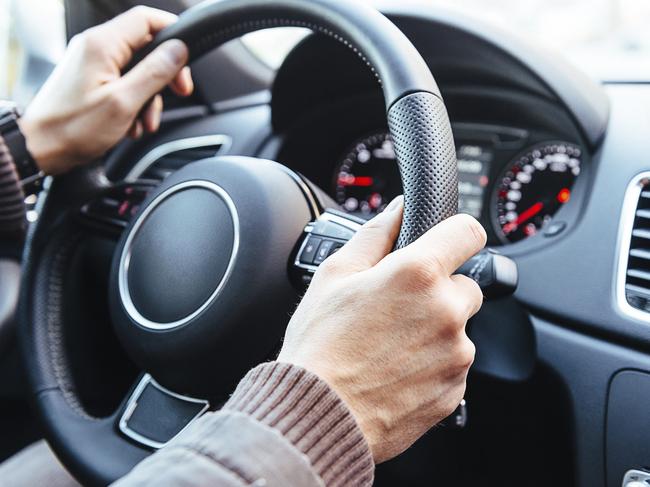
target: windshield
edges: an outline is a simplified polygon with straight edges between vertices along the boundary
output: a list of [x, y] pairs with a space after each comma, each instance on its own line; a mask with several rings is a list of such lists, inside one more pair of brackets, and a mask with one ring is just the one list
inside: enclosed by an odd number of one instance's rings
[[[444, 8], [458, 11], [527, 39], [531, 44], [554, 51], [555, 55], [565, 57], [568, 61], [594, 79], [604, 81], [650, 81], [650, 0], [410, 0], [409, 4], [430, 8]], [[254, 54], [269, 66], [277, 68], [291, 48], [305, 35], [304, 30], [285, 28], [251, 34], [244, 37], [244, 42]], [[380, 2], [376, 0], [361, 0], [379, 6]], [[402, 4], [404, 0], [393, 0]]]
[[51, 71], [64, 52], [66, 42], [63, 0], [0, 0], [0, 100], [12, 100], [23, 106], [27, 105]]

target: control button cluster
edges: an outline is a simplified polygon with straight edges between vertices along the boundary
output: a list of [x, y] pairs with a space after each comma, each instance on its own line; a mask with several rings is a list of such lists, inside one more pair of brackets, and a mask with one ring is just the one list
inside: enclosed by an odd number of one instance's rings
[[301, 264], [318, 266], [328, 257], [337, 251], [343, 246], [345, 242], [325, 237], [310, 235], [301, 252], [299, 258]]
[[353, 230], [342, 225], [326, 220], [317, 220], [314, 224], [312, 231], [312, 234], [326, 236], [335, 239], [348, 240], [352, 238], [356, 232]]
[[138, 211], [142, 203], [153, 187], [152, 185], [142, 184], [134, 184], [130, 185], [117, 186], [111, 189], [106, 193], [83, 206], [81, 212], [84, 216], [93, 220], [119, 227], [126, 227], [132, 218]]
[[363, 222], [331, 209], [325, 212], [319, 219], [309, 224], [305, 229], [304, 239], [301, 244], [294, 265], [301, 270], [300, 274], [302, 282], [308, 282], [317, 268], [321, 264], [330, 256], [342, 248], [345, 243], [352, 238]]
[[[345, 245], [363, 225], [363, 221], [336, 211], [328, 209], [319, 219], [307, 225], [300, 243], [298, 252], [293, 263], [291, 275], [297, 286], [308, 286], [319, 265]], [[492, 249], [484, 249], [459, 268], [456, 273], [466, 275], [479, 284], [486, 299], [497, 299], [512, 295], [518, 287], [518, 271], [516, 262]], [[455, 421], [460, 423], [464, 422], [462, 413]]]

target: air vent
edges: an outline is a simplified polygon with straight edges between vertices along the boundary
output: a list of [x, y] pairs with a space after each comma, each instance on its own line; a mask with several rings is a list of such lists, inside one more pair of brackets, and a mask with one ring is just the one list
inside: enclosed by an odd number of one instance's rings
[[225, 135], [211, 135], [172, 141], [158, 146], [143, 157], [134, 167], [125, 180], [129, 182], [141, 179], [162, 181], [169, 175], [186, 165], [192, 162], [226, 153], [229, 149], [231, 144], [231, 138]]
[[618, 297], [619, 305], [623, 311], [639, 319], [650, 320], [650, 173], [643, 173], [635, 178], [628, 188], [625, 199], [621, 224], [620, 247], [620, 258], [618, 274]]

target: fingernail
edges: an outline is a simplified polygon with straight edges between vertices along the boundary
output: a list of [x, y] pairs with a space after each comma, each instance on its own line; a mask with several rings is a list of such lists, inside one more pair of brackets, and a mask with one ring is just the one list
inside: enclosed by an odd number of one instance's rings
[[170, 60], [176, 65], [182, 65], [186, 63], [188, 55], [188, 50], [185, 44], [181, 41], [176, 39], [171, 40], [166, 42], [163, 45], [165, 53], [169, 56]]
[[386, 212], [390, 212], [399, 209], [402, 204], [404, 199], [403, 195], [400, 195], [393, 199], [385, 209], [384, 211]]

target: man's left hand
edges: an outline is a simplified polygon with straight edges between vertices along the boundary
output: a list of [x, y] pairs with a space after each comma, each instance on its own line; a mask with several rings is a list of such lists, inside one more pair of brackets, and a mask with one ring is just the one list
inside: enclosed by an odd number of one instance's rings
[[110, 21], [81, 33], [72, 39], [63, 59], [33, 101], [20, 121], [20, 127], [26, 138], [28, 148], [41, 170], [48, 174], [58, 174], [101, 156], [127, 135], [138, 139], [142, 134], [158, 131], [164, 102], [159, 94], [168, 84], [178, 96], [189, 96], [193, 90], [193, 81], [187, 63], [188, 49], [180, 40], [171, 40], [161, 45], [125, 75], [121, 72], [132, 59], [135, 52], [151, 42], [154, 35], [177, 20], [177, 15], [147, 7], [135, 7]]

